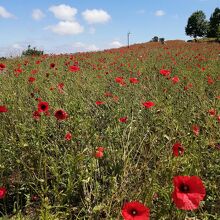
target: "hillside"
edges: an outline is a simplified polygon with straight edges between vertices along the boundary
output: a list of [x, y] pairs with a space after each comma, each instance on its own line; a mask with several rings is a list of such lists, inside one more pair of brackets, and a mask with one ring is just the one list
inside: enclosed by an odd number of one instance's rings
[[17, 58], [0, 61], [0, 208], [0, 212], [4, 219], [95, 219], [122, 219], [122, 208], [126, 202], [138, 201], [150, 209], [150, 219], [186, 219], [191, 216], [197, 219], [220, 219], [220, 80], [220, 43], [187, 43], [183, 41], [167, 41], [165, 45], [158, 43], [133, 44], [130, 48], [121, 48], [97, 52]]

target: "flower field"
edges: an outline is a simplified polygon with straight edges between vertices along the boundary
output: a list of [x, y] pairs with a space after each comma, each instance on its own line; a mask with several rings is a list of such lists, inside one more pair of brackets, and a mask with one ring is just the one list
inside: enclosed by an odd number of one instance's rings
[[22, 57], [0, 61], [0, 215], [0, 219], [19, 219], [30, 220], [34, 219], [55, 220], [65, 219], [118, 220], [145, 220], [149, 219], [162, 220], [183, 220], [187, 219], [216, 220], [220, 219], [220, 58], [220, 43], [186, 43], [182, 41], [169, 41], [165, 44], [155, 43], [136, 44], [130, 47], [108, 50], [100, 52], [80, 53], [68, 55], [45, 55], [34, 57]]

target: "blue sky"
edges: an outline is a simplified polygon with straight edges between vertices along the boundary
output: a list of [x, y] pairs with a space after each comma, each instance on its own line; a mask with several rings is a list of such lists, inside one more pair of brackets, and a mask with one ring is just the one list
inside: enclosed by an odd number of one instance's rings
[[133, 43], [145, 42], [150, 40], [154, 36], [164, 37], [166, 39], [190, 39], [185, 34], [184, 29], [186, 25], [188, 17], [196, 10], [203, 10], [208, 19], [216, 7], [220, 7], [220, 0], [122, 0], [41, 0], [35, 1], [31, 0], [0, 0], [0, 25], [1, 29], [0, 40], [0, 56], [18, 55], [29, 44], [50, 53], [72, 52], [104, 49], [126, 45], [127, 40], [126, 37], [128, 31], [132, 32], [130, 41]]

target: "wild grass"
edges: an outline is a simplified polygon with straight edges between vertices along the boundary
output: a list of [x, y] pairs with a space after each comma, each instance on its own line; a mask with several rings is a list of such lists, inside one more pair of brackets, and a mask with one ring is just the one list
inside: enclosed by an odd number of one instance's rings
[[[140, 201], [150, 208], [151, 219], [183, 219], [194, 216], [198, 219], [220, 219], [220, 123], [217, 118], [220, 113], [220, 70], [219, 44], [206, 44], [186, 43], [179, 41], [172, 41], [165, 44], [151, 43], [136, 45], [126, 48], [89, 53], [80, 53], [72, 55], [56, 55], [20, 58], [3, 61], [6, 67], [0, 74], [0, 105], [6, 105], [9, 111], [0, 115], [0, 185], [7, 188], [6, 197], [0, 201], [0, 212], [3, 219], [43, 219], [47, 220], [64, 219], [121, 219], [121, 207], [125, 201]], [[206, 188], [206, 196], [199, 209], [191, 212], [177, 209], [172, 201], [173, 177], [178, 175], [196, 175], [201, 178]], [[42, 115], [39, 121], [33, 118], [33, 113], [37, 108], [39, 98], [49, 103], [50, 116]], [[172, 146], [179, 141], [185, 147], [184, 155], [177, 157], [173, 157]], [[69, 115], [67, 120], [57, 121], [53, 113], [58, 109], [64, 109]], [[93, 156], [99, 146], [104, 147], [104, 155], [101, 159]], [[170, 69], [171, 78], [163, 76], [158, 72], [162, 69]], [[154, 107], [147, 109], [141, 104], [146, 101], [151, 101], [155, 103]], [[71, 73], [68, 67], [76, 63], [81, 70]], [[123, 86], [115, 82], [115, 77], [123, 77], [126, 84]], [[200, 132], [197, 137], [192, 130], [194, 123], [200, 127]], [[132, 85], [129, 81], [130, 76], [138, 78], [139, 83]], [[69, 141], [65, 140], [66, 132], [71, 132], [73, 138]], [[179, 76], [180, 82], [172, 84], [172, 76]], [[212, 108], [218, 112], [213, 117], [207, 112]], [[120, 117], [127, 117], [127, 123], [118, 122]], [[58, 89], [58, 83], [64, 83], [63, 92]], [[37, 78], [32, 84], [27, 81], [29, 77]], [[96, 101], [103, 101], [104, 105], [96, 105]], [[51, 63], [55, 64], [55, 68], [50, 68]]]

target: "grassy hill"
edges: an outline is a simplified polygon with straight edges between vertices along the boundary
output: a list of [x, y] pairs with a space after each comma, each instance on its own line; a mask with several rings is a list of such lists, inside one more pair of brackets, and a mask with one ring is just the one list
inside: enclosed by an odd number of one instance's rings
[[[186, 219], [191, 216], [197, 219], [220, 219], [220, 71], [220, 44], [194, 43], [186, 43], [182, 41], [169, 41], [164, 45], [157, 43], [147, 43], [99, 52], [81, 53], [69, 55], [46, 55], [11, 59], [0, 61], [0, 190], [0, 212], [4, 219], [109, 219], [122, 219], [121, 210], [125, 203], [131, 201], [139, 201], [150, 209], [151, 219]], [[175, 188], [173, 178], [179, 176], [196, 176], [201, 179], [206, 191], [204, 198], [194, 197], [194, 206], [198, 203], [197, 208], [191, 211], [186, 211], [185, 203], [180, 208], [172, 196]], [[189, 195], [198, 189], [199, 185], [195, 183], [191, 192], [180, 191], [181, 196]]]

